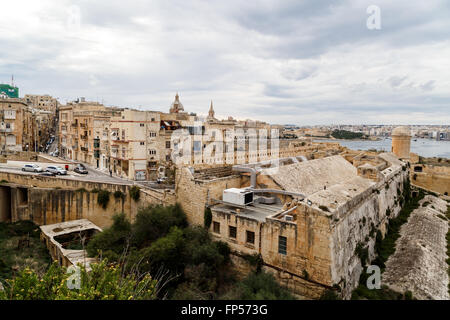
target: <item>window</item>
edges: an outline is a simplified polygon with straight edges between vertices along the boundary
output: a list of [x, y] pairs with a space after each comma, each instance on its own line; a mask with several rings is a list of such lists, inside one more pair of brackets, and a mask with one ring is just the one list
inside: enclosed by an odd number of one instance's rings
[[140, 142], [141, 147], [143, 145], [145, 145], [145, 142]]
[[237, 228], [233, 226], [229, 226], [229, 237], [232, 238], [236, 239], [237, 232]]
[[144, 127], [144, 123], [140, 123], [140, 127]]
[[246, 242], [250, 244], [254, 244], [255, 238], [255, 233], [251, 231], [246, 231]]
[[151, 121], [154, 122], [155, 120], [155, 118], [151, 118]]
[[150, 149], [149, 152], [150, 155], [156, 155], [156, 150], [152, 149]]
[[149, 134], [150, 137], [156, 137], [156, 132], [151, 131]]
[[213, 222], [213, 232], [216, 233], [220, 233], [220, 223], [218, 222]]
[[170, 141], [166, 141], [166, 148], [170, 149], [171, 143]]
[[286, 255], [287, 253], [287, 238], [283, 236], [279, 236], [278, 251], [281, 254]]

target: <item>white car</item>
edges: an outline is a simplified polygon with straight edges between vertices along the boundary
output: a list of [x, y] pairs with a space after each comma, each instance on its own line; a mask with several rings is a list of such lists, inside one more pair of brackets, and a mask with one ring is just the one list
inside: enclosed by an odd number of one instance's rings
[[46, 169], [47, 172], [49, 172], [53, 173], [57, 175], [67, 175], [67, 171], [64, 169], [58, 166], [48, 166]]
[[26, 164], [22, 167], [22, 171], [33, 172], [43, 172], [43, 168], [36, 164]]

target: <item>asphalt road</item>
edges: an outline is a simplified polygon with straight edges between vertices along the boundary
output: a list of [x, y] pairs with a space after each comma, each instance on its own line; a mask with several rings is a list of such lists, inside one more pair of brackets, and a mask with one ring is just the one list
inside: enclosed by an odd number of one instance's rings
[[[90, 168], [87, 168], [89, 174], [79, 174], [69, 170], [67, 175], [54, 176], [55, 178], [62, 179], [77, 180], [84, 181], [88, 181], [104, 183], [116, 183], [128, 185], [132, 185], [133, 182], [123, 179], [116, 177], [110, 177], [109, 175], [102, 173]], [[9, 166], [5, 164], [0, 164], [0, 172], [19, 173], [31, 175], [39, 175], [39, 173], [29, 172], [23, 172], [20, 167], [13, 166]], [[43, 166], [44, 171], [46, 166]]]

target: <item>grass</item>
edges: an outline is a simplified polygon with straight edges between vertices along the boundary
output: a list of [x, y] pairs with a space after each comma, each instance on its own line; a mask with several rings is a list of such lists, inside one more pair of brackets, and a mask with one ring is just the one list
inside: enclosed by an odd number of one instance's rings
[[[21, 221], [13, 223], [0, 223], [0, 281], [11, 278], [19, 271], [27, 267], [32, 269], [39, 273], [45, 272], [51, 262], [51, 259], [46, 247], [39, 239], [40, 233], [39, 227], [30, 221]], [[19, 248], [19, 240], [27, 239], [29, 236], [29, 246], [25, 245]]]

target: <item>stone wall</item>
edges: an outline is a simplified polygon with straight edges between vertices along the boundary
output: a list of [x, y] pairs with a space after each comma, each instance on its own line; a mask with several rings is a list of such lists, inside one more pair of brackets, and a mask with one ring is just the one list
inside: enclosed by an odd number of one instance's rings
[[397, 169], [386, 181], [382, 181], [375, 186], [350, 201], [351, 208], [344, 210], [331, 221], [331, 236], [330, 243], [332, 264], [331, 269], [332, 283], [340, 285], [344, 298], [349, 298], [353, 289], [358, 285], [360, 275], [362, 271], [362, 267], [360, 258], [357, 253], [356, 249], [359, 244], [363, 248], [368, 248], [369, 260], [375, 258], [374, 248], [377, 230], [380, 230], [384, 236], [389, 219], [396, 217], [401, 209], [400, 202], [400, 198], [403, 192], [404, 182], [408, 176], [408, 171], [405, 171]]
[[[412, 165], [411, 172], [411, 183], [417, 186], [437, 193], [449, 195], [450, 193], [450, 167], [444, 167], [415, 164], [416, 165]], [[422, 172], [415, 171], [417, 166], [421, 168]]]
[[176, 172], [176, 200], [181, 206], [187, 216], [188, 222], [192, 224], [200, 225], [204, 225], [204, 212], [206, 205], [210, 203], [212, 199], [221, 199], [223, 190], [229, 188], [239, 188], [241, 179], [239, 176], [233, 176], [220, 178], [209, 180], [196, 180], [188, 167], [178, 168]]
[[[17, 174], [0, 172], [0, 180], [6, 180], [0, 186], [0, 195], [5, 195], [0, 202], [0, 208], [4, 208], [6, 214], [2, 214], [2, 219], [6, 220], [9, 215], [11, 221], [32, 220], [39, 225], [52, 224], [72, 220], [86, 218], [102, 228], [109, 226], [112, 222], [112, 215], [122, 212], [133, 222], [139, 208], [154, 204], [170, 205], [175, 203], [175, 196], [172, 190], [159, 190], [141, 187], [140, 198], [137, 202], [130, 197], [129, 193], [130, 185], [103, 183], [55, 178], [17, 173]], [[105, 210], [97, 202], [98, 194], [92, 190], [105, 190], [110, 192], [109, 201]], [[115, 191], [120, 191], [126, 195], [125, 200], [114, 198]]]

